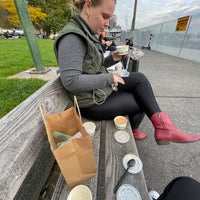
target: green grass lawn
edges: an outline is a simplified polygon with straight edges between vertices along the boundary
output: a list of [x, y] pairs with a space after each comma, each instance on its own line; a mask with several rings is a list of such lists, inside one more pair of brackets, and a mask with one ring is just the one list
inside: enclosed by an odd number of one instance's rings
[[2, 117], [14, 108], [29, 96], [39, 88], [46, 83], [45, 81], [38, 79], [9, 79], [3, 78], [1, 79], [0, 80], [0, 118]]
[[[25, 39], [26, 38], [18, 39], [5, 39], [1, 38], [0, 41], [0, 45], [1, 49], [0, 54], [0, 78], [6, 77], [10, 75], [12, 75], [30, 68], [34, 67], [34, 63], [31, 56], [28, 45]], [[39, 39], [37, 40], [40, 51], [42, 57], [43, 63], [45, 67], [50, 66], [57, 66], [57, 64], [53, 50], [53, 46], [54, 40]]]
[[[0, 56], [0, 118], [2, 117], [23, 101], [34, 92], [39, 88], [46, 83], [46, 81], [37, 79], [7, 79], [8, 76], [19, 73], [20, 72], [34, 67], [34, 63], [26, 40], [25, 38], [17, 39], [5, 39], [0, 37], [0, 49], [1, 47]], [[54, 40], [39, 39], [37, 40], [39, 47], [44, 67], [53, 66], [57, 66], [57, 62], [53, 50], [53, 46]]]

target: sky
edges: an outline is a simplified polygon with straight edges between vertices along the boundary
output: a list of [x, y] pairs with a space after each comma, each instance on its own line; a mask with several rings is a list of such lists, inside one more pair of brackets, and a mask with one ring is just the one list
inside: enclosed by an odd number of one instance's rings
[[[137, 8], [135, 25], [135, 29], [138, 29], [165, 22], [173, 20], [189, 15], [194, 15], [199, 14], [200, 16], [200, 0], [138, 0], [137, 3]], [[121, 26], [122, 30], [127, 30], [131, 29], [135, 0], [117, 0], [116, 8], [114, 14], [117, 15], [117, 25]]]

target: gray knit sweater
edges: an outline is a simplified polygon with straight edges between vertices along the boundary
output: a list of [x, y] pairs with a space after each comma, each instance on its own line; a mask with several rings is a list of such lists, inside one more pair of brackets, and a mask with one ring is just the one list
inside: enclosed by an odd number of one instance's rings
[[[82, 40], [82, 38], [77, 35], [72, 33], [73, 34], [68, 34], [62, 38], [59, 42], [58, 51], [58, 58], [60, 74], [64, 87], [69, 91], [74, 92], [82, 92], [96, 89], [104, 87], [109, 84], [113, 83], [114, 79], [113, 80], [113, 75], [109, 73], [105, 73], [92, 75], [88, 74], [82, 74], [82, 65], [87, 49], [86, 43]], [[112, 56], [113, 55], [109, 55], [105, 60], [104, 66], [109, 67], [115, 64], [115, 61], [113, 61]]]

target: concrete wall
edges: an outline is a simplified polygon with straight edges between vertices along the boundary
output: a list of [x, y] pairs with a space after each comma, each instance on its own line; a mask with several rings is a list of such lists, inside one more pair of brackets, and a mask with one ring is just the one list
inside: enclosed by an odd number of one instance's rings
[[176, 56], [190, 60], [198, 62], [200, 62], [200, 14], [196, 14], [198, 15], [191, 16], [187, 26], [187, 29], [184, 31], [176, 31], [177, 20], [170, 21], [141, 29], [135, 30], [131, 32], [127, 35], [122, 34], [122, 39], [123, 41], [125, 37], [128, 38], [132, 38], [134, 43], [134, 45], [147, 47], [149, 43], [150, 34], [154, 34], [150, 42], [151, 49], [157, 51]]

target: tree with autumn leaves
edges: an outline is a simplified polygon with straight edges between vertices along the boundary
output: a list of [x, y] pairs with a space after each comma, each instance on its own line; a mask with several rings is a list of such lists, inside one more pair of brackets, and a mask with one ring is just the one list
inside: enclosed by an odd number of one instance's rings
[[[2, 19], [0, 22], [0, 26], [6, 28], [13, 28], [13, 27], [17, 28], [21, 27], [20, 21], [16, 10], [15, 5], [13, 0], [0, 0], [0, 10], [2, 11], [0, 15], [1, 19]], [[42, 12], [41, 8], [37, 7], [33, 7], [29, 5], [28, 4], [28, 8], [31, 19], [34, 25], [39, 25], [41, 22], [46, 20], [47, 14], [43, 12]]]
[[71, 4], [72, 0], [29, 0], [28, 3], [34, 7], [40, 7], [44, 13], [48, 13], [47, 14], [46, 22], [45, 20], [42, 24], [42, 28], [47, 34], [48, 35], [51, 33], [55, 34], [59, 32], [69, 20], [71, 15]]
[[[59, 32], [62, 28], [69, 20], [71, 13], [71, 9], [70, 0], [28, 0], [27, 3], [29, 12], [33, 25], [39, 30], [43, 30], [48, 36], [52, 31], [55, 35], [55, 33]], [[15, 7], [14, 0], [0, 0], [0, 27], [7, 28], [21, 28], [20, 20], [19, 20], [17, 12]]]

